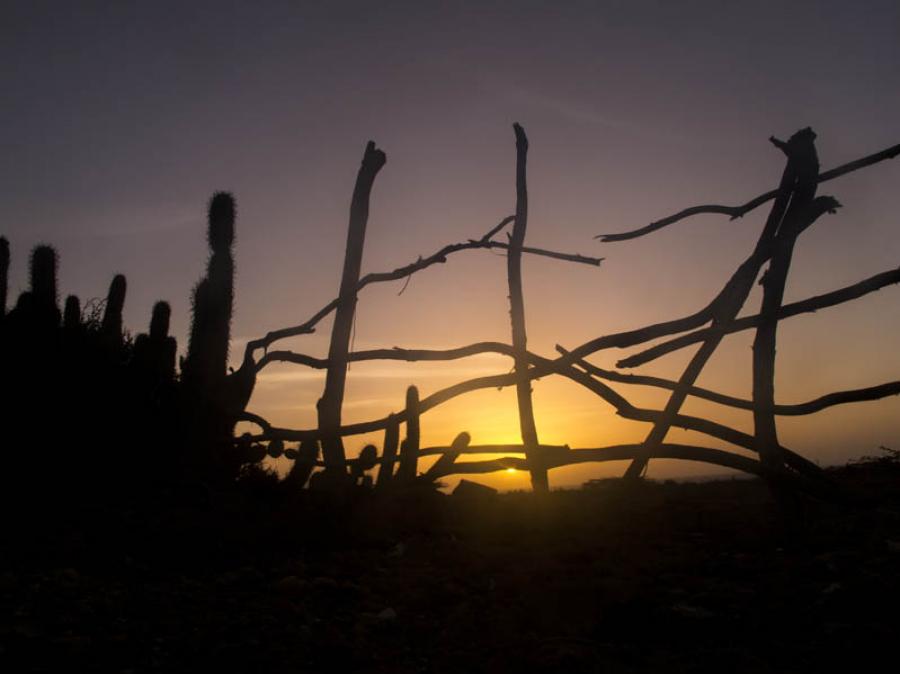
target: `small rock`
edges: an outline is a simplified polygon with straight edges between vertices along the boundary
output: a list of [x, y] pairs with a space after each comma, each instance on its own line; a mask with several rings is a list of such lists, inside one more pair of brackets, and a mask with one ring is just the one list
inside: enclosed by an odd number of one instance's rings
[[376, 617], [380, 621], [384, 622], [391, 621], [395, 620], [398, 616], [396, 612], [392, 607], [388, 607], [379, 612]]
[[468, 480], [462, 479], [452, 493], [452, 496], [459, 498], [475, 499], [482, 498], [490, 498], [497, 495], [498, 490], [479, 483], [473, 482]]
[[221, 574], [216, 578], [216, 584], [226, 586], [234, 585], [239, 579], [239, 574], [234, 571], [229, 571]]
[[301, 595], [306, 588], [306, 583], [295, 575], [290, 575], [282, 578], [276, 582], [275, 587], [277, 591], [286, 596], [295, 597]]
[[833, 582], [826, 587], [823, 591], [823, 594], [831, 594], [841, 589], [842, 585], [837, 582]]
[[710, 618], [714, 617], [714, 613], [704, 608], [679, 602], [671, 607], [673, 611], [683, 616], [691, 618]]
[[76, 569], [72, 568], [63, 568], [60, 573], [60, 578], [65, 582], [72, 584], [78, 583], [80, 579], [80, 575]]

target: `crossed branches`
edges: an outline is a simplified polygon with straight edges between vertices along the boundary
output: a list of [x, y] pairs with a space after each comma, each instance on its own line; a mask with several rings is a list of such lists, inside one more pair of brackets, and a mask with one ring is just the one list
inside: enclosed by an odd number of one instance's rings
[[[246, 413], [243, 418], [261, 427], [251, 441], [299, 441], [307, 443], [381, 430], [386, 431], [385, 452], [375, 461], [383, 466], [378, 483], [389, 482], [396, 454], [398, 424], [415, 425], [414, 444], [401, 446], [401, 461], [412, 462], [412, 480], [417, 458], [439, 454], [442, 458], [421, 478], [429, 481], [454, 473], [481, 473], [513, 467], [531, 472], [535, 489], [545, 489], [547, 469], [586, 461], [633, 460], [627, 475], [638, 477], [652, 457], [701, 461], [767, 477], [775, 485], [791, 484], [816, 495], [832, 490], [819, 467], [780, 444], [775, 433], [774, 416], [811, 414], [835, 405], [872, 400], [900, 394], [900, 381], [832, 393], [798, 404], [775, 404], [773, 387], [775, 331], [780, 320], [849, 302], [900, 281], [900, 268], [886, 271], [840, 289], [785, 305], [780, 302], [796, 239], [824, 213], [834, 213], [840, 205], [833, 197], [815, 197], [816, 185], [899, 155], [900, 144], [819, 174], [811, 130], [803, 129], [786, 142], [770, 139], [788, 157], [780, 186], [739, 206], [706, 205], [693, 207], [633, 231], [597, 237], [608, 243], [642, 236], [699, 213], [719, 213], [738, 219], [768, 201], [774, 202], [755, 249], [711, 302], [694, 314], [622, 332], [601, 336], [569, 350], [557, 344], [558, 358], [548, 359], [525, 349], [519, 255], [528, 253], [581, 264], [599, 265], [603, 259], [524, 246], [527, 200], [524, 169], [527, 140], [521, 127], [516, 124], [517, 148], [517, 215], [507, 216], [480, 238], [447, 245], [427, 257], [390, 271], [346, 279], [340, 295], [302, 324], [271, 332], [247, 344], [244, 362], [252, 362], [257, 349], [266, 351], [255, 363], [256, 372], [277, 361], [333, 371], [351, 362], [378, 360], [450, 361], [488, 352], [512, 358], [514, 371], [461, 381], [422, 398], [412, 388], [407, 407], [384, 418], [346, 425], [332, 419], [328, 427], [303, 430], [276, 428], [257, 415]], [[390, 348], [341, 353], [339, 360], [268, 348], [280, 339], [313, 332], [317, 323], [371, 283], [401, 280], [446, 260], [452, 253], [481, 249], [502, 249], [508, 252], [513, 334], [512, 343], [482, 342], [445, 350]], [[643, 443], [584, 449], [543, 445], [538, 442], [531, 405], [531, 381], [550, 375], [563, 376], [594, 393], [624, 418], [652, 424], [652, 430]], [[523, 445], [469, 445], [468, 434], [461, 434], [451, 447], [418, 448], [419, 416], [456, 397], [475, 390], [516, 386], [523, 437]], [[754, 399], [746, 400], [696, 386], [695, 381], [724, 336], [755, 328]], [[617, 361], [618, 368], [633, 368], [694, 344], [701, 345], [678, 381], [600, 368], [585, 359], [603, 349], [636, 347], [658, 339], [665, 340]], [[683, 414], [679, 411], [688, 395], [754, 413], [756, 429], [753, 436], [707, 419]], [[639, 409], [607, 382], [654, 387], [672, 392], [664, 410]], [[697, 431], [760, 456], [760, 460], [734, 452], [664, 441], [672, 426]], [[763, 309], [756, 315], [737, 317], [765, 264]], [[507, 457], [473, 462], [456, 462], [461, 454], [520, 453], [526, 458]], [[513, 227], [508, 244], [493, 238], [511, 223]], [[316, 464], [330, 466], [333, 456]]]

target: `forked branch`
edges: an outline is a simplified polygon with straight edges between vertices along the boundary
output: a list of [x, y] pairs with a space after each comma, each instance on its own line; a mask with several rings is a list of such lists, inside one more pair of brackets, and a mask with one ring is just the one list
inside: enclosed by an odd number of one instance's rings
[[[594, 237], [604, 242], [615, 242], [628, 240], [640, 237], [692, 216], [700, 214], [715, 214], [728, 215], [733, 220], [742, 217], [753, 210], [776, 197], [779, 190], [775, 189], [760, 195], [740, 206], [710, 205], [702, 205], [691, 207], [632, 231], [613, 234], [601, 234]], [[825, 182], [842, 176], [852, 172], [895, 157], [900, 153], [900, 143], [881, 151], [842, 165], [820, 174], [818, 178], [818, 183]]]

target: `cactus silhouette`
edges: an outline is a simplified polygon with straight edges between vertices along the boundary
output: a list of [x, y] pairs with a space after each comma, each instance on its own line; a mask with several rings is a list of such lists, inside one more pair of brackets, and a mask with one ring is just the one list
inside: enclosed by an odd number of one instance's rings
[[122, 316], [127, 288], [127, 282], [125, 276], [118, 273], [111, 282], [107, 296], [105, 309], [101, 325], [101, 334], [106, 341], [111, 344], [120, 344], [123, 336], [123, 321]]
[[64, 307], [63, 326], [67, 333], [73, 333], [77, 331], [81, 328], [81, 310], [80, 301], [78, 297], [74, 295], [69, 295], [66, 299]]
[[43, 306], [57, 306], [57, 254], [51, 246], [45, 245], [39, 245], [33, 250], [30, 265], [30, 291], [36, 303]]
[[168, 335], [171, 311], [170, 305], [164, 301], [157, 301], [153, 307], [149, 330], [148, 334], [139, 334], [135, 341], [134, 348], [133, 362], [141, 376], [148, 378], [153, 385], [174, 380], [177, 345], [176, 340]]
[[33, 249], [30, 261], [30, 289], [19, 296], [15, 309], [11, 312], [19, 329], [25, 331], [21, 334], [30, 334], [34, 337], [49, 337], [60, 324], [61, 316], [57, 301], [57, 256], [54, 249], [47, 245], [39, 245]]
[[149, 338], [156, 340], [160, 340], [168, 337], [170, 323], [171, 309], [169, 304], [164, 301], [158, 301], [153, 307], [149, 332]]
[[4, 237], [0, 237], [0, 321], [5, 316], [6, 312], [8, 288], [8, 274], [10, 258], [9, 245], [8, 240]]
[[235, 206], [232, 194], [217, 191], [209, 202], [207, 240], [211, 251], [206, 274], [194, 288], [192, 304], [192, 320], [187, 355], [182, 364], [182, 402], [190, 445], [195, 449], [194, 465], [213, 464], [221, 476], [232, 480], [247, 454], [235, 450], [232, 441], [235, 424], [248, 401], [255, 382], [255, 363], [247, 357], [238, 371], [229, 375], [227, 369], [233, 302], [234, 262], [232, 252], [235, 230]]
[[233, 302], [233, 287], [234, 265], [232, 253], [234, 233], [235, 207], [233, 197], [227, 192], [217, 192], [210, 201], [208, 212], [208, 228], [207, 237], [211, 252], [205, 277], [195, 287], [193, 302], [193, 318], [184, 375], [192, 385], [204, 388], [221, 384], [226, 374]]

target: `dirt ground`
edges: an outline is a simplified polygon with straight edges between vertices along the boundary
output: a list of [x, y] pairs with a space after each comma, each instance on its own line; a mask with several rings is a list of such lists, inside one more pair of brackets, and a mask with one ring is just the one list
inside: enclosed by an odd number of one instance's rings
[[7, 512], [0, 579], [0, 660], [3, 672], [178, 672], [182, 671], [309, 672], [787, 672], [868, 671], [880, 657], [895, 660], [900, 627], [900, 469], [895, 462], [874, 462], [834, 470], [834, 479], [864, 499], [851, 507], [804, 501], [788, 522], [759, 481], [735, 480], [697, 484], [607, 482], [538, 499], [524, 493], [469, 500], [432, 493], [409, 493], [382, 499], [365, 492], [339, 503], [303, 494], [285, 494], [262, 482], [218, 500], [201, 493], [138, 508], [60, 508], [56, 516], [36, 522], [22, 512]]

